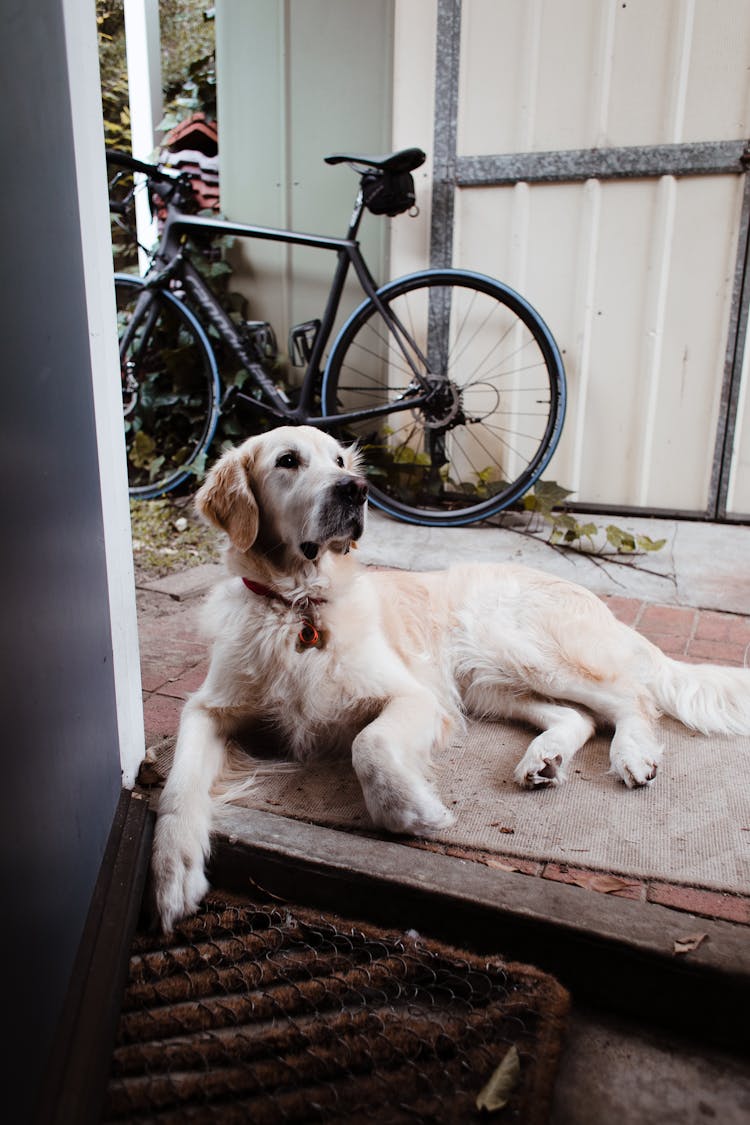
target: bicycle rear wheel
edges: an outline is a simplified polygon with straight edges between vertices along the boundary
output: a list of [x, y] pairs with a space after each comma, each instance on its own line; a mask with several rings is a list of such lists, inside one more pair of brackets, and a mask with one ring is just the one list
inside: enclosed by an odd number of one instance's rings
[[460, 525], [477, 521], [508, 507], [529, 490], [547, 465], [559, 440], [565, 412], [566, 389], [563, 362], [549, 329], [535, 310], [511, 288], [482, 275], [460, 270], [428, 270], [396, 280], [378, 290], [378, 296], [396, 322], [399, 339], [373, 300], [366, 300], [347, 321], [336, 340], [325, 373], [322, 394], [325, 415], [404, 404], [425, 394], [414, 369], [432, 389], [427, 401], [374, 418], [344, 423], [336, 429], [340, 438], [358, 441], [365, 459], [372, 504], [402, 520], [428, 526]]
[[131, 323], [139, 297], [146, 291], [142, 279], [126, 275], [116, 275], [115, 282], [123, 393], [123, 406], [130, 496], [147, 500], [162, 495], [176, 488], [202, 466], [202, 455], [207, 451], [215, 432], [219, 413], [220, 385], [216, 361], [204, 330], [191, 311], [168, 291], [153, 291], [148, 308], [139, 311], [137, 324]]

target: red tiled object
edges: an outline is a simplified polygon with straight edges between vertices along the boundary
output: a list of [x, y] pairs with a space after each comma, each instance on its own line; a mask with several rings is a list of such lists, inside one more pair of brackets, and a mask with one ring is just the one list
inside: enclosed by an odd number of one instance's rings
[[201, 686], [206, 676], [209, 663], [208, 658], [200, 661], [193, 666], [186, 669], [178, 676], [163, 684], [160, 689], [160, 694], [184, 700]]
[[627, 625], [632, 626], [636, 625], [643, 606], [642, 600], [616, 595], [604, 596], [604, 602], [617, 619]]
[[720, 892], [679, 885], [659, 883], [651, 883], [647, 890], [647, 901], [674, 909], [712, 918], [716, 918], [750, 925], [750, 899]]
[[644, 610], [638, 623], [638, 630], [647, 633], [667, 634], [683, 636], [692, 636], [698, 612], [692, 608], [654, 605], [647, 605]]
[[144, 723], [146, 738], [146, 746], [150, 745], [155, 739], [176, 733], [183, 704], [182, 700], [157, 693], [145, 695], [144, 702]]
[[660, 633], [639, 628], [638, 632], [645, 636], [665, 653], [670, 656], [675, 657], [680, 657], [686, 655], [687, 648], [689, 641], [688, 637], [670, 633]]
[[162, 654], [141, 650], [141, 681], [143, 690], [149, 692], [164, 690], [168, 684], [180, 678], [205, 658], [205, 647], [191, 644], [173, 644], [170, 637], [170, 650]]
[[151, 693], [156, 691], [164, 685], [169, 680], [170, 672], [163, 661], [154, 661], [147, 658], [142, 658], [141, 665], [141, 682], [142, 690], [147, 693]]
[[746, 646], [750, 644], [750, 618], [707, 610], [700, 612], [698, 623], [695, 633], [695, 638]]
[[690, 643], [688, 651], [690, 656], [701, 661], [730, 665], [737, 665], [742, 666], [746, 660], [750, 661], [750, 651], [748, 651], [748, 645], [736, 644], [726, 641], [693, 638]]

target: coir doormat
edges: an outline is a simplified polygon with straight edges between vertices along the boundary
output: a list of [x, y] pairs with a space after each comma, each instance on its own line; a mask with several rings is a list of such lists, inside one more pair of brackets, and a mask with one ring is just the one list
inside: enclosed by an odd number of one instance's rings
[[149, 932], [135, 935], [103, 1119], [107, 1122], [201, 1123], [275, 1125], [279, 1122], [455, 1123], [481, 1120], [486, 1112], [476, 1102], [507, 1102], [498, 1119], [540, 1125], [547, 1121], [569, 997], [557, 980], [531, 966], [471, 954], [407, 933], [389, 931], [280, 903], [254, 902], [213, 892], [199, 915], [177, 926], [171, 940]]

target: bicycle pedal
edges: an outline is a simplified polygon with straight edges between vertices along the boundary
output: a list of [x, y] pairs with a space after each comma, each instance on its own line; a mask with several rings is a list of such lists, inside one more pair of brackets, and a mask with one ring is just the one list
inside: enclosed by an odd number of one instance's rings
[[294, 367], [303, 367], [307, 365], [311, 357], [315, 341], [321, 324], [318, 318], [305, 322], [291, 328], [289, 335], [289, 357]]
[[242, 329], [247, 339], [249, 339], [262, 357], [266, 360], [275, 360], [278, 354], [278, 350], [276, 338], [273, 328], [267, 321], [246, 321], [242, 322]]

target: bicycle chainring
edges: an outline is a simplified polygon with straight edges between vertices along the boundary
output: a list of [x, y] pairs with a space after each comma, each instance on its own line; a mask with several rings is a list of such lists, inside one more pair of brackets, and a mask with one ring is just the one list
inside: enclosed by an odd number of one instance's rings
[[426, 380], [430, 389], [427, 400], [412, 411], [412, 415], [425, 429], [445, 431], [465, 422], [462, 404], [462, 393], [456, 384], [440, 376], [428, 376]]

